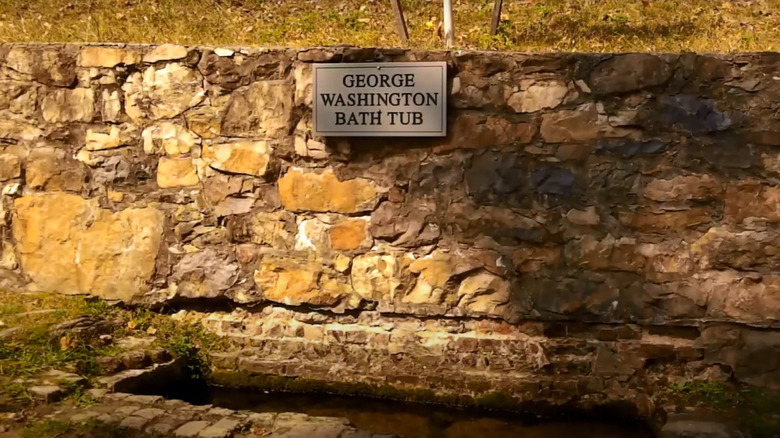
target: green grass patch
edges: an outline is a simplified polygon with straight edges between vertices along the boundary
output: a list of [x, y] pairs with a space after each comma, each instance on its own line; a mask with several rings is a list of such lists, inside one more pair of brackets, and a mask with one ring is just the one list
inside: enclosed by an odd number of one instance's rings
[[718, 409], [723, 409], [735, 406], [743, 402], [743, 397], [741, 393], [731, 386], [721, 383], [690, 381], [686, 381], [669, 385], [671, 392], [683, 398], [689, 403], [700, 403], [708, 405]]
[[669, 389], [671, 393], [684, 399], [686, 403], [704, 405], [720, 410], [736, 409], [740, 416], [744, 429], [750, 432], [751, 438], [775, 438], [780, 437], [780, 393], [753, 387], [740, 387], [719, 383], [687, 381], [670, 385]]
[[[83, 297], [41, 293], [27, 293], [23, 294], [0, 292], [0, 300], [4, 314], [3, 321], [6, 326], [21, 328], [14, 335], [0, 344], [0, 382], [9, 382], [19, 377], [30, 377], [50, 369], [57, 369], [74, 372], [89, 378], [99, 375], [100, 370], [95, 359], [102, 356], [119, 356], [125, 351], [117, 345], [117, 340], [127, 336], [146, 337], [155, 336], [154, 345], [164, 348], [176, 357], [186, 358], [193, 378], [207, 378], [210, 370], [206, 352], [222, 350], [227, 344], [226, 340], [205, 330], [199, 323], [188, 323], [176, 320], [169, 315], [142, 309], [128, 309], [110, 305], [102, 300]], [[115, 343], [108, 345], [99, 339], [52, 338], [51, 329], [53, 325], [84, 316], [96, 317], [112, 322], [114, 328], [111, 334]]]
[[[303, 46], [349, 44], [361, 46], [399, 47], [401, 43], [394, 31], [393, 13], [389, 1], [355, 3], [344, 0], [157, 0], [88, 0], [53, 3], [49, 0], [5, 0], [0, 3], [0, 42], [124, 42], [222, 45]], [[505, 2], [497, 37], [489, 34], [493, 0], [459, 0], [453, 4], [457, 48], [494, 50], [619, 52], [624, 51], [690, 51], [705, 52], [780, 51], [780, 0], [722, 1], [700, 0], [537, 0]], [[442, 1], [402, 0], [410, 37], [410, 48], [439, 49], [444, 47], [442, 24]]]

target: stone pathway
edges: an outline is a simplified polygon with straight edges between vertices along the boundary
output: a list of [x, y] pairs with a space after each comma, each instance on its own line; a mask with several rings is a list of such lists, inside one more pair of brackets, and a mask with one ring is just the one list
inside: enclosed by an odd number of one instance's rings
[[352, 428], [346, 419], [327, 417], [314, 417], [296, 413], [256, 413], [248, 411], [235, 411], [210, 405], [200, 406], [191, 405], [179, 400], [167, 400], [159, 396], [145, 396], [122, 393], [110, 393], [105, 389], [90, 389], [85, 393], [99, 403], [91, 406], [63, 407], [44, 418], [53, 420], [67, 421], [75, 424], [96, 421], [142, 432], [157, 437], [232, 438], [270, 437], [275, 438], [392, 438], [388, 435], [378, 435]]

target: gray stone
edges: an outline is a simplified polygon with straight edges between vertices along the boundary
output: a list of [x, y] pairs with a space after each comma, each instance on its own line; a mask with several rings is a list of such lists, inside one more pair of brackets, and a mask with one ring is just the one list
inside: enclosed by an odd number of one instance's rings
[[107, 391], [108, 390], [97, 388], [92, 388], [94, 389], [89, 389], [85, 391], [85, 394], [90, 398], [98, 401], [102, 400], [106, 397]]
[[590, 72], [589, 85], [594, 94], [609, 94], [629, 92], [663, 84], [671, 78], [672, 70], [668, 63], [659, 57], [655, 55], [634, 53], [635, 54], [616, 55], [599, 64]]
[[50, 403], [55, 402], [64, 397], [66, 393], [63, 389], [57, 386], [51, 385], [41, 385], [37, 386], [33, 386], [27, 389], [27, 392], [31, 395], [33, 399], [46, 403]]
[[120, 422], [119, 427], [137, 430], [142, 430], [148, 424], [149, 420], [145, 418], [137, 416], [131, 416], [124, 419]]
[[153, 408], [146, 408], [137, 411], [133, 413], [133, 416], [137, 416], [150, 420], [154, 419], [166, 413], [163, 409]]
[[663, 427], [660, 434], [660, 438], [741, 438], [743, 434], [734, 430], [728, 425], [716, 419], [712, 418], [702, 417], [695, 414], [674, 414], [669, 417], [667, 422]]
[[119, 407], [114, 410], [114, 413], [125, 416], [129, 416], [141, 409], [139, 406], [128, 405], [124, 405]]
[[148, 405], [152, 405], [157, 403], [163, 400], [163, 397], [159, 396], [143, 395], [132, 395], [126, 399], [126, 403], [135, 403], [148, 406]]
[[100, 416], [99, 412], [89, 411], [84, 411], [86, 412], [81, 412], [74, 415], [69, 418], [72, 423], [81, 423], [86, 422]]
[[211, 424], [206, 421], [191, 421], [184, 424], [174, 431], [174, 435], [178, 437], [196, 437], [203, 430]]
[[198, 435], [199, 438], [228, 438], [237, 430], [241, 428], [243, 422], [233, 419], [227, 418], [223, 418], [216, 423], [203, 429]]

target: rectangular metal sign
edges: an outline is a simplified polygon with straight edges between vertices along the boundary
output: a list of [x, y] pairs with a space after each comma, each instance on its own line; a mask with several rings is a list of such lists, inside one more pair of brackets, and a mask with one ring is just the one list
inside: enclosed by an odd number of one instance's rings
[[446, 62], [392, 62], [385, 63], [319, 64], [313, 64], [314, 136], [446, 136], [446, 111], [447, 83]]

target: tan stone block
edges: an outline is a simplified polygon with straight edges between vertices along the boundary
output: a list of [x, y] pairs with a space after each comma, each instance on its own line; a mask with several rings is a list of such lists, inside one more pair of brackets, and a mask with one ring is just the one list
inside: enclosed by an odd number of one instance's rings
[[136, 123], [141, 123], [150, 120], [156, 120], [174, 117], [199, 104], [205, 97], [203, 86], [203, 77], [198, 71], [177, 63], [170, 63], [161, 68], [150, 66], [142, 72], [136, 72], [129, 76], [122, 88], [125, 94], [125, 110], [128, 116]]
[[48, 122], [56, 123], [61, 122], [88, 122], [92, 120], [94, 116], [94, 90], [86, 88], [77, 88], [75, 89], [56, 89], [50, 92], [43, 100], [41, 104], [42, 117]]
[[20, 80], [33, 80], [44, 85], [58, 87], [71, 87], [76, 79], [76, 58], [73, 46], [39, 46], [30, 47], [14, 47], [7, 51], [4, 61], [5, 72], [9, 79]]
[[723, 227], [713, 227], [691, 245], [691, 251], [697, 258], [702, 268], [709, 269], [722, 269], [726, 267], [745, 270], [751, 269], [760, 266], [767, 266], [771, 268], [780, 268], [780, 233], [768, 230], [759, 231], [751, 230], [736, 231]]
[[152, 154], [163, 153], [170, 157], [178, 157], [181, 155], [189, 153], [195, 144], [200, 142], [195, 135], [185, 127], [171, 122], [161, 122], [144, 129], [142, 134], [144, 151], [148, 154]]
[[307, 304], [321, 306], [335, 306], [353, 292], [346, 278], [334, 271], [330, 271], [316, 260], [304, 260], [285, 257], [275, 257], [265, 256], [254, 274], [255, 284], [261, 291], [266, 299], [289, 305], [296, 305]]
[[265, 175], [270, 159], [272, 149], [270, 144], [264, 141], [242, 141], [244, 142], [226, 143], [208, 145], [204, 145], [202, 153], [202, 157], [212, 168], [232, 173], [236, 173], [257, 176], [261, 176]]
[[645, 266], [646, 260], [637, 247], [635, 239], [625, 237], [616, 239], [610, 234], [600, 241], [591, 235], [586, 235], [570, 242], [565, 247], [564, 253], [569, 266], [575, 266], [590, 270], [610, 270], [636, 272], [642, 272]]
[[595, 104], [589, 103], [581, 106], [574, 110], [563, 110], [552, 113], [548, 113], [543, 116], [540, 131], [545, 141], [552, 143], [559, 143], [573, 141], [591, 141], [597, 139], [601, 133], [601, 129], [598, 122], [598, 114]]
[[287, 210], [298, 211], [332, 212], [343, 213], [354, 213], [371, 210], [376, 207], [379, 200], [379, 188], [370, 180], [359, 178], [343, 181], [339, 181], [332, 170], [328, 169], [321, 174], [306, 172], [300, 169], [292, 168], [278, 182], [279, 193], [282, 203]]
[[46, 146], [32, 149], [26, 161], [25, 168], [25, 178], [27, 187], [34, 189], [43, 189], [49, 191], [80, 191], [84, 184], [86, 172], [77, 161], [67, 155], [63, 149]]
[[133, 50], [117, 47], [88, 46], [81, 49], [78, 60], [79, 67], [105, 67], [109, 68], [114, 67], [120, 64], [131, 65], [140, 62], [140, 54]]
[[62, 193], [47, 193], [24, 196], [14, 201], [14, 214], [13, 231], [22, 270], [38, 289], [70, 294], [79, 293], [88, 293], [107, 298], [116, 298], [128, 301], [138, 298], [149, 288], [147, 282], [154, 274], [157, 252], [161, 241], [164, 218], [162, 213], [153, 208], [133, 209], [124, 210], [117, 213], [98, 208], [97, 200], [85, 200], [79, 196]]
[[6, 181], [10, 179], [17, 178], [21, 176], [21, 159], [15, 154], [4, 153], [0, 155], [0, 181]]
[[222, 134], [227, 136], [281, 138], [288, 135], [292, 124], [293, 89], [292, 84], [286, 81], [258, 81], [250, 84], [247, 88], [233, 92], [231, 100], [227, 108], [222, 124]]
[[308, 106], [312, 106], [312, 85], [313, 81], [312, 74], [312, 68], [310, 63], [303, 63], [297, 62], [294, 67], [293, 73], [295, 81], [295, 105], [297, 106], [301, 105]]
[[113, 149], [125, 145], [127, 138], [121, 138], [120, 128], [114, 125], [108, 127], [108, 132], [102, 132], [99, 130], [87, 129], [85, 138], [86, 142], [85, 148], [89, 151], [95, 151]]
[[594, 206], [590, 206], [583, 210], [576, 209], [572, 209], [567, 212], [566, 217], [571, 223], [576, 225], [591, 226], [598, 225], [600, 222], [600, 217]]
[[457, 296], [458, 301], [457, 306], [470, 314], [501, 316], [509, 309], [510, 285], [507, 280], [494, 274], [486, 272], [479, 272], [464, 279], [458, 287]]
[[9, 139], [30, 141], [41, 137], [45, 132], [31, 124], [9, 120], [0, 120], [0, 138]]
[[523, 247], [515, 250], [512, 254], [512, 262], [516, 270], [523, 273], [528, 273], [537, 272], [546, 267], [554, 268], [561, 265], [563, 250], [559, 247]]
[[675, 211], [655, 211], [644, 208], [634, 212], [623, 212], [619, 213], [619, 219], [621, 223], [644, 232], [653, 233], [665, 233], [671, 231], [680, 231], [695, 226], [712, 222], [714, 214], [711, 210], [703, 207], [693, 207], [687, 210]]
[[191, 130], [201, 137], [207, 139], [211, 139], [217, 137], [221, 134], [221, 121], [224, 110], [207, 106], [203, 106], [194, 108], [186, 112], [185, 116], [187, 123]]
[[157, 172], [157, 183], [160, 188], [167, 188], [193, 186], [199, 184], [199, 180], [195, 166], [190, 158], [169, 158], [163, 157], [159, 160]]
[[328, 231], [330, 248], [334, 250], [355, 250], [361, 248], [370, 248], [372, 241], [368, 232], [369, 220], [360, 218], [348, 219], [337, 223], [331, 226]]
[[780, 222], [780, 187], [773, 185], [765, 185], [757, 180], [748, 180], [729, 185], [726, 191], [725, 210], [726, 217], [736, 222], [741, 222], [747, 218], [753, 217], [766, 219], [768, 222], [776, 223]]
[[156, 47], [144, 55], [143, 60], [144, 63], [153, 63], [163, 61], [177, 60], [186, 57], [188, 53], [187, 48], [181, 45], [169, 44], [164, 44]]
[[529, 81], [531, 83], [523, 87], [509, 97], [507, 104], [519, 113], [535, 112], [544, 109], [556, 108], [562, 103], [568, 91], [566, 83], [560, 80], [550, 80], [546, 81]]
[[101, 96], [101, 111], [102, 121], [107, 122], [117, 122], [120, 118], [122, 110], [122, 102], [120, 97], [119, 90], [113, 90], [103, 89]]
[[401, 301], [410, 304], [432, 304], [439, 305], [447, 303], [451, 305], [457, 304], [457, 297], [452, 296], [452, 291], [444, 288], [452, 277], [481, 267], [481, 263], [469, 254], [451, 254], [442, 250], [436, 250], [430, 254], [414, 260], [407, 266], [410, 273], [418, 275], [413, 289], [404, 296]]
[[696, 175], [680, 176], [669, 179], [653, 179], [646, 185], [643, 192], [643, 196], [649, 199], [660, 202], [674, 202], [694, 200], [703, 200], [715, 198], [719, 196], [723, 193], [723, 188], [720, 181], [716, 178], [710, 175]]
[[0, 81], [0, 110], [4, 116], [21, 120], [29, 120], [34, 117], [37, 106], [37, 102], [39, 91], [39, 86], [32, 83], [17, 81], [6, 81]]

